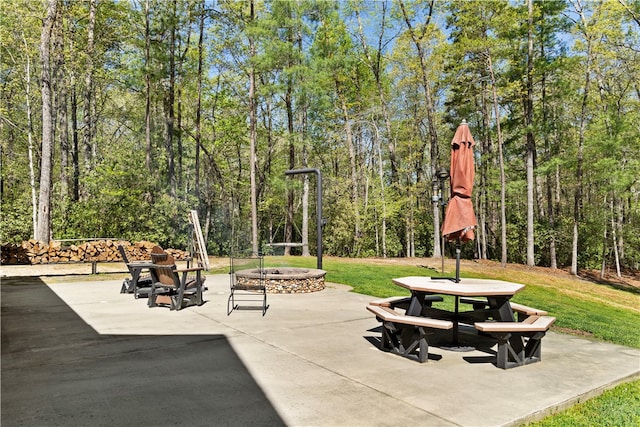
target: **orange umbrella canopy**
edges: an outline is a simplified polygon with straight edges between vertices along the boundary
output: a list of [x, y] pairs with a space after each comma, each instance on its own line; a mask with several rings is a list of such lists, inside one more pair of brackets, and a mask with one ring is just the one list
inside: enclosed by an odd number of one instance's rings
[[461, 242], [466, 242], [474, 239], [474, 227], [478, 226], [471, 198], [475, 173], [473, 149], [475, 143], [468, 126], [464, 120], [457, 129], [451, 143], [452, 149], [451, 153], [450, 174], [451, 197], [447, 207], [441, 233], [450, 241], [460, 239]]

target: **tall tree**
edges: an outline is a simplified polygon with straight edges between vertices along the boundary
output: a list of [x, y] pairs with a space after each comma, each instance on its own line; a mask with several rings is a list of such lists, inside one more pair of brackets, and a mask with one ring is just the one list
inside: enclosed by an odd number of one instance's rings
[[[251, 227], [251, 235], [252, 253], [256, 255], [259, 251], [259, 236], [258, 225], [257, 202], [257, 185], [256, 181], [257, 163], [257, 117], [256, 72], [254, 63], [250, 63], [249, 68], [249, 128], [250, 150], [250, 173]], [[255, 35], [249, 32], [248, 36], [249, 50], [249, 60], [250, 62], [257, 56]], [[255, 25], [256, 16], [254, 0], [249, 0], [249, 15], [248, 19], [249, 25]]]
[[152, 154], [151, 131], [151, 66], [150, 61], [151, 39], [150, 7], [149, 0], [145, 0], [144, 5], [145, 30], [144, 47], [144, 66], [145, 88], [145, 155], [145, 164], [146, 168], [149, 173], [152, 171]]
[[195, 125], [196, 129], [195, 134], [195, 143], [196, 147], [195, 158], [195, 194], [200, 198], [200, 153], [202, 142], [202, 119], [201, 121], [202, 112], [203, 73], [204, 51], [204, 30], [206, 18], [206, 6], [204, 0], [199, 4], [199, 27], [198, 50], [197, 83], [197, 95], [196, 114]]
[[95, 128], [93, 111], [94, 105], [93, 101], [94, 95], [94, 83], [93, 79], [94, 75], [94, 34], [96, 19], [97, 4], [96, 0], [89, 0], [89, 13], [87, 29], [86, 67], [84, 81], [84, 125], [83, 140], [85, 167], [87, 171], [93, 169], [94, 165], [94, 159], [97, 153], [95, 143], [93, 140], [94, 126]]
[[167, 177], [171, 194], [175, 198], [177, 194], [177, 180], [175, 168], [175, 152], [174, 147], [175, 125], [175, 102], [176, 80], [176, 52], [177, 14], [177, 0], [173, 0], [171, 6], [171, 13], [168, 19], [169, 23], [168, 70], [168, 86], [165, 91], [164, 96], [165, 146], [167, 161]]
[[[386, 2], [380, 2], [380, 27], [378, 31], [377, 44], [374, 49], [370, 48], [364, 28], [360, 11], [364, 5], [360, 2], [353, 5], [358, 24], [358, 34], [366, 63], [374, 78], [380, 105], [381, 112], [385, 126], [390, 166], [391, 184], [396, 185], [398, 181], [398, 169], [396, 155], [396, 141], [392, 131], [391, 118], [386, 97], [386, 91], [383, 85], [383, 77], [385, 64], [383, 62], [384, 47], [394, 39], [385, 40], [385, 30], [387, 27], [388, 11]], [[382, 210], [381, 238], [382, 242], [382, 257], [387, 258], [387, 240], [386, 236], [387, 228], [387, 209], [385, 197], [385, 182], [383, 170], [382, 157], [380, 153], [379, 164], [380, 196], [381, 196]], [[373, 120], [369, 124], [374, 127], [376, 135], [376, 144], [381, 144], [380, 135], [378, 127]]]
[[[537, 20], [537, 33], [539, 62], [535, 68], [539, 70], [540, 98], [537, 129], [540, 129], [543, 144], [541, 164], [537, 166], [544, 180], [543, 186], [544, 190], [539, 191], [545, 200], [540, 203], [541, 216], [546, 220], [547, 228], [546, 232], [540, 234], [547, 235], [547, 264], [553, 269], [557, 268], [558, 243], [557, 238], [557, 223], [559, 208], [555, 190], [558, 186], [558, 153], [561, 142], [559, 137], [560, 131], [566, 121], [556, 116], [556, 105], [566, 102], [567, 96], [567, 86], [561, 77], [563, 64], [567, 64], [564, 45], [558, 38], [558, 34], [566, 28], [567, 21], [562, 14], [565, 6], [564, 2], [558, 1], [547, 1], [533, 4], [539, 8], [540, 14]], [[541, 242], [540, 247], [546, 246]]]
[[524, 122], [526, 129], [526, 163], [527, 197], [527, 258], [526, 262], [528, 266], [535, 266], [535, 261], [534, 220], [534, 198], [535, 180], [534, 176], [535, 164], [535, 155], [536, 151], [533, 127], [533, 78], [534, 56], [534, 15], [533, 0], [527, 0], [527, 46], [525, 87], [526, 94], [524, 98]]
[[59, 193], [61, 200], [66, 201], [68, 194], [68, 174], [69, 144], [67, 108], [68, 100], [67, 101], [68, 86], [65, 67], [65, 12], [63, 7], [59, 12], [60, 17], [57, 21], [53, 31], [54, 37], [55, 64], [54, 68], [55, 72], [52, 78], [54, 85], [54, 93], [56, 93], [54, 104], [54, 109], [57, 120], [57, 134], [59, 141], [59, 148], [60, 170], [59, 180], [60, 184]]
[[[575, 172], [576, 180], [574, 196], [573, 219], [573, 228], [572, 251], [570, 272], [574, 275], [578, 275], [578, 258], [579, 228], [582, 215], [583, 193], [583, 169], [584, 157], [585, 135], [589, 111], [589, 101], [591, 85], [592, 65], [594, 61], [594, 54], [593, 45], [595, 36], [591, 30], [591, 26], [587, 19], [586, 12], [581, 0], [572, 0], [575, 10], [579, 17], [579, 28], [581, 33], [584, 38], [585, 48], [585, 56], [583, 92], [578, 121], [578, 134], [576, 166]], [[598, 19], [596, 14], [592, 19]]]
[[501, 265], [505, 268], [507, 261], [507, 235], [506, 230], [507, 226], [506, 215], [506, 179], [503, 146], [504, 142], [501, 125], [501, 120], [500, 109], [498, 100], [495, 70], [491, 53], [488, 49], [485, 53], [486, 54], [487, 68], [489, 72], [493, 99], [493, 106], [495, 117], [496, 129], [498, 141], [498, 151], [500, 175], [500, 207], [501, 229]]
[[[35, 239], [35, 234], [38, 227], [37, 216], [38, 218], [38, 209], [36, 191], [35, 166], [33, 139], [33, 130], [31, 104], [31, 59], [28, 53], [26, 54], [25, 75], [25, 99], [27, 119], [28, 148], [29, 170], [31, 192], [32, 214], [32, 231]], [[28, 48], [26, 39], [23, 32], [22, 36], [25, 47], [25, 52], [28, 52]]]
[[[501, 113], [503, 108], [499, 94], [504, 84], [498, 77], [507, 73], [496, 74], [496, 63], [506, 68], [505, 40], [510, 36], [504, 34], [506, 29], [510, 29], [514, 19], [507, 3], [500, 1], [459, 1], [449, 4], [450, 13], [449, 22], [454, 40], [454, 48], [449, 63], [454, 96], [448, 103], [450, 109], [457, 115], [477, 115], [475, 103], [469, 103], [468, 99], [476, 90], [481, 118], [477, 121], [481, 124], [479, 138], [483, 145], [479, 147], [482, 161], [480, 167], [480, 187], [473, 190], [480, 193], [482, 202], [479, 212], [480, 218], [480, 239], [487, 235], [497, 235], [500, 228], [500, 242], [487, 242], [488, 246], [500, 246], [502, 265], [506, 264], [508, 250], [506, 205], [506, 181], [507, 175], [503, 150], [504, 138]], [[494, 171], [499, 170], [498, 184], [496, 186]], [[493, 141], [494, 135], [497, 140], [497, 157]], [[499, 200], [493, 195], [499, 193]]]
[[52, 102], [51, 57], [51, 37], [57, 14], [57, 0], [49, 0], [47, 4], [47, 10], [41, 33], [40, 52], [41, 74], [42, 112], [42, 141], [40, 175], [40, 182], [37, 227], [34, 237], [38, 240], [48, 242], [51, 236], [51, 210], [52, 169], [54, 142], [54, 128]]
[[331, 93], [334, 109], [330, 117], [336, 121], [336, 126], [340, 126], [341, 139], [344, 144], [344, 162], [348, 162], [346, 178], [348, 183], [349, 195], [351, 239], [348, 246], [353, 254], [357, 254], [361, 247], [361, 212], [360, 208], [362, 187], [359, 171], [359, 149], [356, 145], [353, 129], [353, 122], [355, 118], [353, 112], [358, 102], [358, 85], [362, 83], [361, 69], [356, 61], [352, 51], [353, 45], [343, 19], [339, 14], [336, 3], [328, 3], [324, 8], [320, 17], [313, 48], [316, 62], [319, 70], [316, 78], [320, 80], [326, 93]]
[[[435, 103], [431, 86], [429, 82], [428, 61], [427, 54], [423, 45], [427, 40], [427, 35], [431, 36], [431, 19], [434, 12], [435, 0], [430, 0], [425, 2], [425, 11], [424, 16], [425, 22], [421, 22], [416, 29], [412, 23], [412, 18], [404, 1], [399, 0], [399, 4], [410, 36], [415, 46], [420, 66], [421, 77], [425, 100], [425, 108], [427, 115], [427, 123], [430, 146], [430, 152], [431, 156], [430, 161], [431, 177], [436, 177], [439, 159], [438, 138], [437, 130], [438, 126], [437, 121], [437, 116], [435, 112]], [[434, 251], [432, 256], [437, 257], [443, 256], [440, 245], [440, 229], [439, 210], [438, 205], [434, 202], [433, 207], [434, 228], [433, 238]]]
[[[275, 74], [276, 94], [282, 92], [281, 96], [284, 108], [287, 149], [288, 169], [295, 169], [300, 163], [300, 151], [302, 143], [302, 124], [298, 118], [304, 114], [303, 109], [308, 107], [301, 101], [304, 96], [304, 85], [302, 81], [304, 70], [302, 45], [305, 29], [303, 18], [310, 6], [299, 3], [283, 0], [277, 0], [272, 2], [269, 16], [265, 24], [272, 37], [265, 33], [265, 40], [263, 44], [263, 54], [272, 74]], [[295, 212], [295, 192], [293, 188], [289, 188], [286, 195], [287, 203], [284, 230], [284, 255], [289, 255], [294, 234]], [[303, 251], [305, 255], [309, 255], [308, 240], [308, 216], [303, 206], [303, 227], [306, 231], [302, 231]], [[303, 205], [308, 207], [308, 192], [303, 192]], [[308, 187], [308, 181], [305, 176], [304, 186]]]

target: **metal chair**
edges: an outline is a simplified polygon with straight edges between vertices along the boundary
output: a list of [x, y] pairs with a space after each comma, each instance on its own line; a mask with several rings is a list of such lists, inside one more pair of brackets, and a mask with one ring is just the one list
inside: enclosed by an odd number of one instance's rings
[[[261, 310], [264, 317], [268, 308], [266, 286], [265, 281], [264, 258], [261, 254], [244, 256], [240, 255], [230, 255], [230, 295], [228, 299], [227, 310], [229, 316], [233, 310], [245, 309], [250, 310]], [[241, 272], [239, 277], [237, 272]]]

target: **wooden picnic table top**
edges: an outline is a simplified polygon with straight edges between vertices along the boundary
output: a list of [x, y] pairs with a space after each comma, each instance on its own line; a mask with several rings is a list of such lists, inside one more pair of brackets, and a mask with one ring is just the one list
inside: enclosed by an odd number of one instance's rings
[[423, 276], [412, 276], [400, 278], [392, 279], [394, 284], [412, 291], [439, 294], [470, 297], [477, 296], [511, 296], [519, 292], [526, 287], [522, 284], [490, 279], [463, 278], [457, 284], [454, 280], [447, 278], [435, 278]]

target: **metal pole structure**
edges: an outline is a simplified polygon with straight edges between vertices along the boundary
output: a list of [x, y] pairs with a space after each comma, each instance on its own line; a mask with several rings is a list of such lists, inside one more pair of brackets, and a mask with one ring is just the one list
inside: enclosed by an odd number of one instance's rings
[[461, 246], [461, 242], [459, 237], [456, 242], [456, 265], [455, 282], [458, 283], [460, 282], [460, 266]]
[[[444, 226], [445, 212], [445, 208], [447, 203], [444, 198], [445, 182], [450, 176], [449, 172], [446, 168], [442, 167], [438, 170], [437, 175], [440, 185], [439, 198], [442, 209], [442, 226]], [[444, 235], [445, 234], [441, 233], [441, 242], [442, 264], [442, 274], [445, 270], [445, 240]]]
[[306, 169], [289, 170], [285, 171], [285, 175], [306, 174], [315, 173], [317, 178], [316, 191], [317, 196], [316, 207], [317, 237], [317, 269], [322, 269], [322, 230], [323, 226], [322, 209], [322, 176], [320, 171], [315, 168], [304, 168]]
[[[441, 241], [442, 261], [442, 265], [441, 270], [443, 274], [445, 271], [445, 238], [443, 234], [441, 234]], [[445, 209], [445, 204], [443, 199], [442, 202], [441, 200], [443, 224], [444, 223]]]

